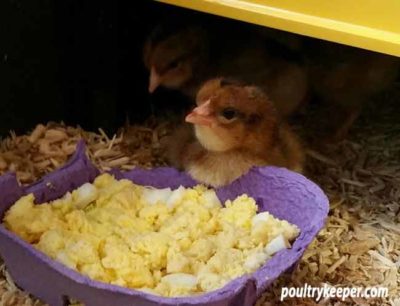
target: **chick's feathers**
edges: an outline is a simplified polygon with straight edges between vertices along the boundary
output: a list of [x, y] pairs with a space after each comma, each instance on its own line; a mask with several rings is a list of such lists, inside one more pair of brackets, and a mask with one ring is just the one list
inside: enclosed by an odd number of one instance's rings
[[193, 177], [201, 182], [215, 186], [220, 186], [228, 184], [248, 171], [252, 166], [273, 165], [285, 167], [301, 172], [304, 160], [304, 155], [300, 142], [287, 124], [282, 121], [270, 100], [260, 88], [221, 78], [216, 78], [208, 81], [202, 86], [197, 95], [197, 107], [185, 119], [194, 125], [193, 131], [188, 125], [183, 126], [177, 130], [176, 137], [172, 136], [169, 149], [169, 158], [172, 163], [185, 170]]

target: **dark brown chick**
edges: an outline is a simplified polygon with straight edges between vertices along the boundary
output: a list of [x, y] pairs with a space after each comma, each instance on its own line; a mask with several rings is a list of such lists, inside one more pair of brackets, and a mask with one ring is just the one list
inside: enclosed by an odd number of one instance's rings
[[329, 115], [330, 127], [333, 141], [344, 139], [353, 123], [357, 118], [364, 104], [370, 100], [373, 96], [387, 89], [394, 84], [399, 68], [400, 62], [398, 58], [382, 54], [369, 51], [326, 42], [317, 42], [312, 43], [308, 50], [309, 63], [310, 81], [316, 94], [325, 102], [329, 110]]
[[197, 106], [186, 118], [186, 122], [193, 124], [195, 129], [182, 128], [178, 131], [169, 150], [171, 163], [181, 168], [188, 172], [192, 177], [200, 182], [216, 187], [228, 184], [244, 174], [253, 166], [275, 165], [301, 172], [303, 167], [304, 157], [302, 148], [296, 136], [285, 123], [281, 122], [274, 106], [264, 92], [257, 87], [244, 85], [225, 79], [217, 78], [207, 81], [201, 88], [196, 97]]
[[144, 62], [146, 67], [150, 73], [148, 90], [152, 94], [158, 87], [163, 86], [170, 89], [177, 89], [182, 90], [187, 94], [193, 91], [192, 87], [198, 82], [196, 74], [204, 74], [204, 63], [207, 57], [208, 47], [206, 43], [206, 34], [201, 28], [195, 27], [191, 27], [171, 33], [164, 33], [162, 28], [157, 28], [147, 40], [144, 47]]
[[213, 33], [197, 27], [188, 27], [165, 35], [153, 34], [148, 40], [144, 49], [144, 62], [150, 73], [149, 88], [150, 94], [160, 86], [180, 91], [194, 99], [202, 83], [211, 78], [221, 75], [241, 80], [260, 87], [267, 92], [272, 101], [276, 101], [276, 107], [282, 116], [287, 116], [294, 112], [306, 99], [308, 91], [307, 74], [302, 65], [294, 61], [289, 61], [275, 54], [271, 54], [268, 49], [268, 43], [256, 33], [246, 33], [227, 31], [222, 34], [217, 31]]

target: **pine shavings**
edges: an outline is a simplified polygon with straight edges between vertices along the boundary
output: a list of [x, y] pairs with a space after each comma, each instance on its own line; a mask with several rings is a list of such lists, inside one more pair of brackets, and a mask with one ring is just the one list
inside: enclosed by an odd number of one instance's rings
[[[307, 176], [320, 185], [330, 199], [330, 213], [324, 228], [314, 240], [293, 272], [284, 275], [275, 282], [257, 302], [256, 306], [294, 305], [357, 305], [400, 306], [400, 197], [400, 121], [398, 117], [400, 110], [397, 100], [400, 95], [400, 86], [395, 93], [389, 93], [381, 98], [388, 104], [383, 108], [378, 104], [379, 111], [372, 109], [358, 121], [351, 136], [346, 140], [336, 145], [329, 146], [325, 149], [311, 147], [308, 151], [309, 163]], [[173, 127], [173, 122], [150, 120], [146, 124], [126, 127], [110, 138], [100, 129], [98, 133], [88, 132], [81, 129], [53, 123], [38, 126], [28, 135], [11, 135], [0, 142], [0, 174], [9, 171], [16, 171], [19, 180], [24, 184], [29, 184], [63, 164], [73, 154], [77, 141], [81, 138], [86, 140], [89, 158], [101, 169], [105, 170], [115, 167], [125, 170], [130, 170], [137, 166], [153, 167], [166, 165], [163, 155], [163, 143]], [[314, 286], [348, 286], [353, 287], [388, 286], [390, 296], [386, 299], [365, 299], [357, 298], [344, 301], [330, 298], [318, 303], [309, 298], [299, 299], [293, 298], [280, 302], [281, 286], [303, 287], [305, 283]], [[44, 304], [16, 288], [11, 279], [7, 277], [3, 264], [0, 275], [0, 305], [8, 306], [15, 305], [43, 306]], [[306, 133], [311, 134], [318, 129], [307, 128]]]

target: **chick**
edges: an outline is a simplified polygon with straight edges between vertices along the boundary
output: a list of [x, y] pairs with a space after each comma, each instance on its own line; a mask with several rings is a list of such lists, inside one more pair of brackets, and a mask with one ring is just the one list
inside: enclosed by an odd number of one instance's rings
[[144, 63], [150, 74], [148, 91], [152, 94], [160, 85], [172, 89], [180, 89], [185, 93], [191, 96], [198, 82], [198, 76], [205, 74], [204, 64], [207, 60], [208, 48], [206, 34], [201, 28], [193, 27], [183, 29], [170, 33], [171, 29], [166, 30], [159, 25], [151, 34], [144, 46]]
[[395, 82], [400, 65], [400, 61], [398, 58], [369, 51], [327, 42], [313, 40], [305, 44], [304, 52], [308, 63], [309, 68], [310, 82], [316, 95], [324, 102], [329, 110], [330, 122], [330, 127], [333, 141], [344, 139], [353, 123], [357, 118], [364, 104], [370, 100], [374, 95], [387, 89]]
[[201, 88], [196, 97], [197, 106], [184, 120], [194, 125], [194, 134], [187, 126], [178, 131], [178, 136], [169, 148], [169, 159], [174, 165], [184, 169], [195, 179], [203, 183], [216, 187], [228, 184], [247, 172], [252, 166], [273, 165], [285, 167], [301, 173], [303, 167], [304, 157], [302, 148], [296, 136], [284, 122], [280, 121], [279, 116], [274, 106], [262, 90], [255, 86], [248, 86], [234, 81], [221, 78], [217, 78], [207, 81]]
[[149, 92], [151, 93], [161, 86], [171, 89], [179, 90], [194, 100], [197, 92], [204, 81], [220, 75], [227, 76], [256, 85], [267, 91], [272, 101], [277, 101], [276, 107], [282, 116], [287, 116], [291, 114], [307, 99], [308, 87], [307, 74], [305, 69], [298, 61], [286, 59], [277, 52], [272, 52], [272, 39], [268, 42], [256, 32], [225, 29], [222, 33], [216, 29], [207, 30], [195, 26], [183, 28], [170, 32], [160, 29], [154, 31], [147, 41], [144, 48], [144, 63], [150, 73], [149, 86]]

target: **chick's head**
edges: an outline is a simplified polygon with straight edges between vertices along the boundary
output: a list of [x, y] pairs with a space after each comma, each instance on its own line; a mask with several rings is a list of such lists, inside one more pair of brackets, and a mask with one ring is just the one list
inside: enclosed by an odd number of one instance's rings
[[234, 149], [254, 149], [264, 150], [273, 140], [276, 133], [278, 119], [276, 111], [273, 105], [266, 95], [258, 87], [246, 85], [234, 80], [230, 80], [221, 78], [217, 78], [207, 81], [200, 89], [196, 98], [197, 107], [186, 117], [186, 122], [194, 124], [196, 137], [204, 148], [210, 151], [222, 152]]
[[151, 94], [159, 87], [162, 86], [171, 89], [179, 89], [192, 79], [194, 75], [204, 61], [207, 51], [207, 40], [205, 34], [202, 29], [195, 27], [190, 27], [185, 29], [181, 29], [172, 33], [166, 31], [161, 29], [156, 29], [149, 38], [145, 44], [144, 49], [144, 61], [146, 68], [150, 71], [149, 85], [148, 89]]

